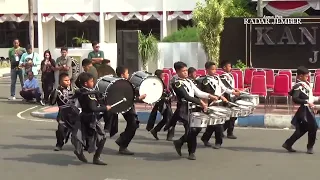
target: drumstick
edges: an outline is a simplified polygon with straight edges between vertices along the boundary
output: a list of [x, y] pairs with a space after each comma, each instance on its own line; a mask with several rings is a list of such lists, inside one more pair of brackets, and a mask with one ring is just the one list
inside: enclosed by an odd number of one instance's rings
[[117, 102], [112, 105], [111, 104], [111, 108], [118, 105], [119, 104], [123, 103], [121, 102], [126, 102], [127, 100], [128, 99], [124, 98], [123, 99]]
[[228, 102], [228, 104], [238, 107], [239, 107], [239, 105], [231, 102]]
[[210, 106], [216, 103], [221, 103], [223, 101], [221, 100], [216, 100], [218, 101], [214, 101], [209, 104], [209, 106]]

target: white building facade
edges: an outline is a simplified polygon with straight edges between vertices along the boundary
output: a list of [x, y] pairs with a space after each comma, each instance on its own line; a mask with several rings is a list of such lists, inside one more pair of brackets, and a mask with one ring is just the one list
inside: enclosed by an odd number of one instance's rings
[[[63, 36], [63, 32], [58, 35], [56, 29], [57, 24], [65, 24], [71, 21], [78, 24], [86, 22], [91, 22], [98, 25], [91, 27], [90, 31], [95, 29], [97, 39], [96, 40], [100, 42], [116, 43], [117, 21], [127, 22], [134, 20], [144, 21], [155, 20], [159, 21], [160, 27], [160, 40], [178, 29], [178, 20], [192, 20], [192, 12], [196, 5], [197, 0], [176, 0], [172, 1], [166, 0], [150, 0], [146, 1], [140, 0], [119, 0], [115, 1], [109, 0], [34, 0], [34, 17], [36, 42], [35, 43], [36, 50], [41, 54], [47, 49], [53, 50], [59, 48], [56, 44], [58, 36]], [[14, 22], [7, 25], [15, 30], [9, 30], [3, 33], [8, 35], [14, 31], [16, 33], [10, 35], [11, 39], [15, 36], [19, 37], [22, 32], [18, 31], [22, 23], [27, 24], [28, 18], [28, 0], [0, 0], [1, 13], [0, 16], [0, 25], [5, 23]], [[8, 49], [12, 44], [12, 42], [7, 42], [10, 38], [4, 36], [0, 38], [0, 44], [7, 44], [0, 47], [0, 56], [7, 57]]]

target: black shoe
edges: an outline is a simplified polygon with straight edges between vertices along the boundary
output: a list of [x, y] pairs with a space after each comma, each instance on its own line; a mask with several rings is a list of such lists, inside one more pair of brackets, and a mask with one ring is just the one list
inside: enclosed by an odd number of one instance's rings
[[196, 160], [196, 157], [194, 153], [190, 153], [188, 157], [189, 160]]
[[176, 151], [180, 157], [181, 155], [182, 157], [181, 149], [183, 144], [179, 141], [181, 140], [176, 140], [174, 141], [173, 142], [174, 146], [175, 146]]
[[107, 163], [105, 163], [98, 157], [94, 157], [93, 160], [93, 164], [98, 165], [107, 165]]
[[214, 144], [216, 145], [212, 147], [215, 149], [220, 149], [221, 148], [221, 144]]
[[62, 150], [62, 147], [58, 146], [57, 145], [54, 149], [54, 151], [58, 151]]
[[286, 144], [285, 143], [281, 146], [289, 152], [296, 152], [296, 150], [295, 150], [291, 147], [290, 147]]
[[169, 141], [173, 141], [173, 137], [167, 137], [167, 139], [165, 140]]
[[314, 148], [308, 148], [307, 150], [307, 154], [314, 154], [313, 149]]
[[126, 148], [121, 148], [120, 146], [118, 153], [124, 155], [134, 155], [134, 153], [130, 151]]
[[119, 137], [115, 142], [118, 146], [121, 146], [120, 139]]
[[74, 153], [80, 161], [85, 162], [83, 163], [87, 163], [88, 162], [86, 158], [83, 153], [79, 154], [78, 152], [74, 151]]
[[232, 135], [227, 135], [227, 138], [230, 139], [237, 139], [237, 137], [231, 134]]
[[156, 140], [160, 140], [159, 139], [157, 135], [157, 130], [156, 132], [153, 128], [150, 132]]
[[212, 147], [211, 143], [210, 143], [207, 141], [202, 140], [204, 144], [204, 146], [208, 147]]

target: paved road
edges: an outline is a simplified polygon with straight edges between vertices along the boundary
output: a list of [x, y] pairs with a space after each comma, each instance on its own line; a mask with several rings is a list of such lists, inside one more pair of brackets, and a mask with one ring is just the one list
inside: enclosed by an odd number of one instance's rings
[[[275, 180], [300, 179], [304, 178], [315, 179], [319, 176], [317, 172], [320, 160], [320, 149], [317, 143], [315, 147], [316, 154], [312, 155], [305, 154], [306, 136], [295, 146], [300, 152], [293, 154], [286, 153], [281, 147], [284, 139], [290, 135], [292, 131], [251, 129], [236, 129], [235, 132], [239, 140], [225, 140], [222, 150], [215, 150], [205, 147], [199, 142], [196, 161], [186, 160], [187, 152], [186, 148], [182, 158], [177, 155], [171, 143], [163, 140], [155, 141], [142, 126], [130, 146], [131, 151], [137, 152], [135, 156], [123, 156], [117, 155], [117, 147], [114, 141], [118, 136], [108, 140], [102, 158], [110, 165], [102, 167], [89, 164], [83, 164], [76, 159], [72, 152], [72, 147], [69, 143], [60, 153], [52, 150], [55, 143], [54, 132], [57, 124], [53, 122], [40, 122], [29, 120], [38, 120], [29, 116], [29, 111], [20, 114], [23, 119], [17, 117], [17, 113], [35, 106], [31, 104], [22, 104], [18, 101], [9, 103], [6, 99], [9, 90], [6, 86], [6, 80], [0, 80], [0, 164], [1, 180], [15, 180], [19, 179], [28, 180], [68, 180], [72, 179], [85, 180], [125, 179], [130, 180], [145, 180], [149, 179], [156, 180], [164, 179], [189, 180], [201, 179], [237, 180]], [[180, 126], [176, 135], [180, 136], [183, 132]], [[165, 134], [161, 133], [160, 139], [165, 139]], [[87, 155], [88, 160], [92, 160], [92, 155]], [[121, 124], [121, 130], [125, 126]]]

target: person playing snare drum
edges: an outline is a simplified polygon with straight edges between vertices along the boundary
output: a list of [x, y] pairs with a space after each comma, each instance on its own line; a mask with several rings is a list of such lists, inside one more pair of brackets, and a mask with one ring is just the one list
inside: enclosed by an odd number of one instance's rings
[[174, 113], [170, 121], [170, 125], [173, 126], [175, 125], [177, 121], [181, 121], [185, 129], [185, 133], [180, 139], [173, 141], [175, 148], [177, 153], [181, 156], [181, 149], [184, 143], [187, 141], [189, 154], [188, 159], [191, 160], [196, 160], [195, 154], [197, 143], [197, 136], [201, 130], [201, 128], [189, 128], [189, 124], [188, 117], [190, 111], [188, 103], [194, 103], [201, 106], [206, 112], [207, 108], [207, 104], [200, 99], [194, 97], [195, 95], [200, 98], [206, 99], [210, 99], [214, 101], [218, 99], [218, 97], [211, 95], [200, 90], [197, 87], [188, 77], [188, 72], [187, 65], [183, 62], [178, 62], [174, 63], [175, 72], [177, 72], [178, 76], [173, 85], [173, 89], [177, 97], [177, 108]]

